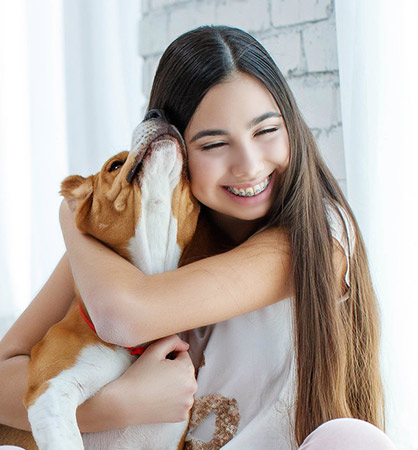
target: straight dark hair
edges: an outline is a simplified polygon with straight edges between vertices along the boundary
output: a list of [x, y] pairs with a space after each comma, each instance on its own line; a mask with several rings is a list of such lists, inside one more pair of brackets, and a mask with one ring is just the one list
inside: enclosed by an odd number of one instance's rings
[[[356, 417], [384, 429], [384, 405], [378, 358], [380, 330], [376, 301], [370, 277], [365, 247], [356, 220], [337, 183], [321, 157], [312, 134], [302, 117], [286, 81], [270, 55], [258, 41], [242, 30], [224, 26], [203, 26], [184, 34], [171, 43], [161, 58], [153, 84], [148, 109], [163, 109], [182, 135], [198, 105], [210, 88], [229, 79], [236, 73], [246, 73], [261, 81], [274, 98], [283, 116], [289, 136], [290, 150], [289, 165], [276, 198], [268, 215], [269, 226], [285, 227], [289, 230], [293, 271], [295, 283], [294, 323], [297, 375], [297, 386], [294, 436], [299, 446], [309, 433], [326, 421], [341, 417]], [[348, 299], [340, 303], [337, 299], [342, 287], [337, 283], [333, 262], [333, 242], [328, 221], [325, 203], [331, 204], [341, 217], [340, 209], [345, 211], [354, 229], [355, 243], [350, 262], [350, 286]]]

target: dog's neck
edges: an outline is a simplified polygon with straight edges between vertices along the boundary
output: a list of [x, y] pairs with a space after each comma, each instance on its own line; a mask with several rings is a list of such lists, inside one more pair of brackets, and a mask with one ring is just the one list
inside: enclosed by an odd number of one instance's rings
[[130, 240], [129, 247], [133, 263], [146, 274], [154, 274], [172, 270], [178, 267], [181, 250], [177, 242], [177, 236], [178, 228], [177, 219], [173, 216], [171, 203], [174, 191], [179, 182], [181, 174], [181, 164], [176, 159], [173, 165], [164, 163], [168, 156], [161, 152], [154, 152], [151, 163], [155, 171], [150, 169], [144, 172], [141, 189], [141, 217], [137, 224], [134, 237]]

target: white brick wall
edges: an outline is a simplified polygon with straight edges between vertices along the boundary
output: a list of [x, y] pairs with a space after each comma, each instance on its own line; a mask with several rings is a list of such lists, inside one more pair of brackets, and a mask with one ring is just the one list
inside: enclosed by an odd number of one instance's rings
[[163, 51], [171, 41], [181, 34], [200, 25], [211, 24], [229, 25], [244, 29], [256, 37], [269, 51], [288, 81], [304, 117], [315, 136], [325, 160], [345, 192], [345, 169], [341, 122], [338, 64], [335, 23], [334, 0], [142, 0], [142, 12], [143, 16], [139, 25], [140, 31], [139, 52], [144, 59], [143, 72], [143, 93], [148, 97], [156, 67]]
[[337, 45], [336, 40], [335, 20], [328, 20], [307, 25], [302, 31], [303, 46], [306, 59], [306, 68], [307, 72], [323, 72], [338, 71]]
[[290, 25], [301, 24], [312, 21], [327, 20], [330, 15], [331, 4], [330, 0], [271, 0], [272, 25], [275, 27], [289, 26]]

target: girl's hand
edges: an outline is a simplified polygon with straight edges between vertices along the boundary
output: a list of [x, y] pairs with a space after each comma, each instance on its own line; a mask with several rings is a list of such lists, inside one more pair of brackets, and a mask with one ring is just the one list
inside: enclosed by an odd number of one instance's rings
[[[194, 366], [187, 351], [189, 346], [176, 335], [172, 335], [154, 342], [123, 375], [108, 386], [112, 391], [112, 397], [115, 401], [117, 410], [116, 412], [124, 426], [130, 425], [150, 423], [180, 422], [186, 420], [194, 401], [194, 395], [197, 389]], [[167, 355], [173, 351], [178, 353], [174, 360], [166, 359]]]

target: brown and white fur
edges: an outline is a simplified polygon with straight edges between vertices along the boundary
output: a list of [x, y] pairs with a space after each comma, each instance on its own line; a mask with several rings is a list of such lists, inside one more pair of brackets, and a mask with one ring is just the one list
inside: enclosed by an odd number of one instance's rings
[[[194, 235], [200, 208], [191, 194], [187, 176], [184, 144], [178, 132], [161, 117], [145, 120], [134, 130], [131, 152], [122, 152], [107, 161], [100, 172], [87, 178], [72, 176], [63, 180], [61, 193], [74, 209], [76, 226], [83, 232], [94, 236], [130, 261], [147, 274], [159, 273], [177, 268], [181, 253]], [[32, 350], [29, 371], [29, 387], [24, 399], [35, 440], [40, 450], [77, 450], [85, 448], [93, 450], [144, 449], [178, 450], [182, 445], [188, 422], [138, 426], [101, 433], [90, 433], [81, 435], [77, 426], [75, 413], [78, 406], [92, 396], [104, 385], [119, 377], [132, 363], [135, 358], [124, 348], [103, 342], [81, 317], [78, 304], [80, 296], [76, 288], [76, 296], [65, 318], [51, 328], [43, 339]]]

